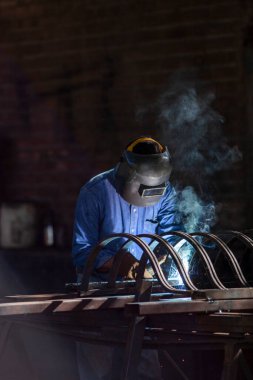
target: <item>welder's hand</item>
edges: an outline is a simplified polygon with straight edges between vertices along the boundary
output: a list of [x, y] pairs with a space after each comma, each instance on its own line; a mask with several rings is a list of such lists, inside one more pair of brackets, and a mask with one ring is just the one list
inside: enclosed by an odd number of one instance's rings
[[[138, 272], [139, 263], [137, 260], [130, 268], [126, 276], [125, 275], [125, 279], [136, 279]], [[145, 269], [144, 273], [143, 278], [148, 279], [152, 279], [153, 277], [153, 275], [148, 271], [150, 270]]]
[[[135, 279], [137, 276], [139, 264], [139, 261], [132, 255], [128, 252], [125, 252], [123, 256], [122, 257], [118, 273], [122, 278], [127, 279]], [[97, 269], [100, 272], [107, 272], [111, 269], [113, 262], [113, 258], [103, 264], [103, 266]], [[152, 278], [152, 274], [150, 274], [148, 270], [145, 270], [144, 274], [144, 278]]]
[[167, 255], [163, 255], [157, 258], [160, 265], [161, 265], [166, 261]]
[[[128, 252], [125, 252], [124, 256], [122, 258], [121, 264], [119, 269], [119, 273], [123, 278], [128, 279], [136, 279], [138, 271], [139, 263], [139, 261], [132, 255]], [[144, 278], [152, 278], [152, 276], [145, 270], [144, 274]]]
[[[160, 266], [166, 261], [167, 255], [163, 255], [159, 257], [157, 257], [157, 261], [158, 260]], [[147, 270], [152, 277], [153, 277], [155, 273], [154, 272], [153, 268], [150, 266]]]

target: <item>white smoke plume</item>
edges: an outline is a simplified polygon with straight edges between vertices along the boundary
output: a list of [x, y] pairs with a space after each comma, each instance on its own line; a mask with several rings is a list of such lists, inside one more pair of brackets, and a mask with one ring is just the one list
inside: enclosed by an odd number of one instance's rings
[[226, 169], [235, 162], [241, 159], [241, 154], [238, 148], [229, 146], [227, 140], [223, 134], [222, 127], [224, 120], [222, 116], [211, 107], [215, 99], [214, 91], [206, 90], [192, 79], [184, 79], [179, 76], [174, 79], [168, 90], [163, 93], [158, 102], [158, 121], [162, 131], [162, 137], [164, 141], [169, 147], [172, 153], [175, 170], [190, 172], [195, 175], [197, 173], [200, 180], [205, 180], [207, 175], [211, 175], [220, 170]]
[[[236, 162], [242, 159], [242, 155], [237, 146], [230, 147], [223, 131], [224, 119], [213, 107], [215, 96], [214, 92], [204, 84], [199, 81], [196, 71], [182, 71], [173, 75], [166, 90], [159, 98], [153, 110], [156, 115], [156, 120], [160, 133], [160, 140], [168, 147], [172, 157], [173, 173], [172, 181], [177, 190], [178, 198], [177, 206], [185, 231], [189, 233], [200, 231], [209, 233], [217, 221], [217, 208], [210, 192], [211, 182], [216, 180], [215, 175], [219, 171], [228, 169]], [[182, 239], [174, 246], [188, 271], [194, 249], [191, 244]], [[172, 265], [168, 274], [168, 278], [174, 278], [180, 286], [183, 282], [176, 268]], [[198, 237], [199, 241], [203, 243], [202, 238]]]
[[158, 114], [158, 122], [161, 133], [161, 140], [167, 145], [172, 156], [173, 165], [178, 192], [178, 209], [181, 215], [187, 232], [200, 231], [209, 231], [217, 220], [214, 201], [210, 200], [210, 195], [206, 191], [208, 181], [216, 172], [227, 169], [234, 163], [243, 158], [237, 146], [230, 147], [222, 129], [224, 122], [223, 117], [211, 107], [216, 97], [214, 93], [208, 89], [193, 76], [183, 72], [179, 72], [173, 77], [168, 88], [159, 98], [156, 106]]
[[178, 193], [178, 211], [182, 217], [184, 226], [186, 231], [190, 233], [196, 231], [200, 231], [209, 232], [211, 227], [215, 224], [216, 220], [216, 211], [214, 202], [204, 202], [197, 194], [191, 186], [186, 187]]

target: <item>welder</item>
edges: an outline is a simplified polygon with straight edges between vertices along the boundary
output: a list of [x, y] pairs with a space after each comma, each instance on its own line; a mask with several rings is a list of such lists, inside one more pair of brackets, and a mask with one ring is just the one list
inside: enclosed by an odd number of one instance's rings
[[[77, 202], [75, 216], [72, 253], [74, 262], [78, 272], [81, 273], [85, 262], [93, 247], [102, 239], [113, 233], [129, 233], [135, 235], [143, 233], [158, 234], [180, 229], [180, 218], [176, 210], [176, 193], [169, 181], [172, 168], [170, 155], [166, 146], [149, 137], [140, 137], [129, 143], [123, 152], [119, 162], [115, 168], [95, 176], [82, 187]], [[94, 275], [98, 279], [104, 279], [104, 273], [108, 272], [112, 264], [113, 257], [123, 242], [119, 240], [110, 244], [106, 249], [102, 250], [96, 261]], [[123, 277], [132, 277], [131, 269], [138, 263], [142, 252], [133, 244], [124, 257], [124, 262], [121, 266], [120, 272]]]
[[[144, 233], [153, 234], [160, 234], [181, 229], [180, 220], [176, 206], [176, 193], [169, 181], [172, 168], [171, 158], [167, 147], [151, 137], [141, 136], [131, 142], [126, 146], [116, 167], [110, 170], [97, 175], [90, 180], [82, 187], [77, 201], [75, 215], [72, 252], [74, 264], [77, 270], [79, 282], [82, 275], [83, 267], [88, 256], [98, 242], [113, 233], [129, 233], [135, 235]], [[106, 379], [111, 370], [110, 349], [93, 346], [85, 343], [78, 346], [78, 360], [81, 379], [87, 379], [91, 380]], [[112, 265], [114, 256], [123, 243], [120, 239], [110, 243], [101, 251], [96, 260], [93, 275], [93, 280], [100, 281], [105, 279]], [[122, 260], [119, 273], [122, 278], [134, 278], [142, 252], [134, 243], [127, 250]], [[139, 379], [161, 379], [160, 366], [154, 362], [154, 356], [150, 359], [145, 361], [153, 364], [139, 366]], [[151, 276], [146, 270], [145, 277]], [[100, 360], [101, 366], [97, 365]]]

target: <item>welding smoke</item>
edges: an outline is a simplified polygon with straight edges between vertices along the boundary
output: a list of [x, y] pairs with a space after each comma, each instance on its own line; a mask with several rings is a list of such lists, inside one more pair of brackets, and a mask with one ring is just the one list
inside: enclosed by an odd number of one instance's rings
[[173, 157], [173, 163], [175, 171], [184, 172], [191, 172], [192, 176], [197, 174], [199, 181], [205, 181], [207, 176], [214, 174], [215, 172], [229, 168], [233, 163], [241, 159], [241, 154], [238, 148], [229, 146], [222, 130], [224, 119], [219, 113], [211, 107], [215, 99], [215, 93], [207, 89], [194, 78], [186, 78], [183, 73], [177, 75], [171, 83], [168, 89], [160, 97], [158, 103], [158, 121], [161, 128], [162, 138], [164, 142], [169, 148]]
[[186, 231], [190, 233], [196, 231], [209, 232], [211, 227], [215, 224], [216, 220], [216, 211], [214, 202], [204, 202], [197, 194], [191, 186], [187, 186], [182, 190], [178, 192], [178, 210], [182, 218], [182, 222], [184, 226]]
[[208, 231], [214, 225], [217, 220], [214, 203], [206, 192], [206, 184], [217, 172], [228, 168], [243, 157], [237, 147], [230, 147], [222, 129], [225, 119], [212, 107], [215, 100], [215, 94], [196, 78], [196, 73], [177, 72], [174, 76], [165, 92], [159, 98], [156, 105], [158, 116], [158, 121], [162, 142], [167, 145], [172, 156], [174, 175], [178, 192], [178, 209], [181, 215], [187, 232], [200, 231]]

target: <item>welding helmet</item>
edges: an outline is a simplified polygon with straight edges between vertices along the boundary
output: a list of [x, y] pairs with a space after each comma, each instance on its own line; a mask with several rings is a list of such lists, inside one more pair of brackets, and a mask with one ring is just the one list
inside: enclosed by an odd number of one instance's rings
[[153, 205], [158, 202], [165, 192], [172, 169], [168, 148], [150, 137], [140, 137], [129, 143], [124, 150], [120, 161], [115, 170], [116, 188], [119, 194], [130, 204], [138, 206], [148, 206]]

